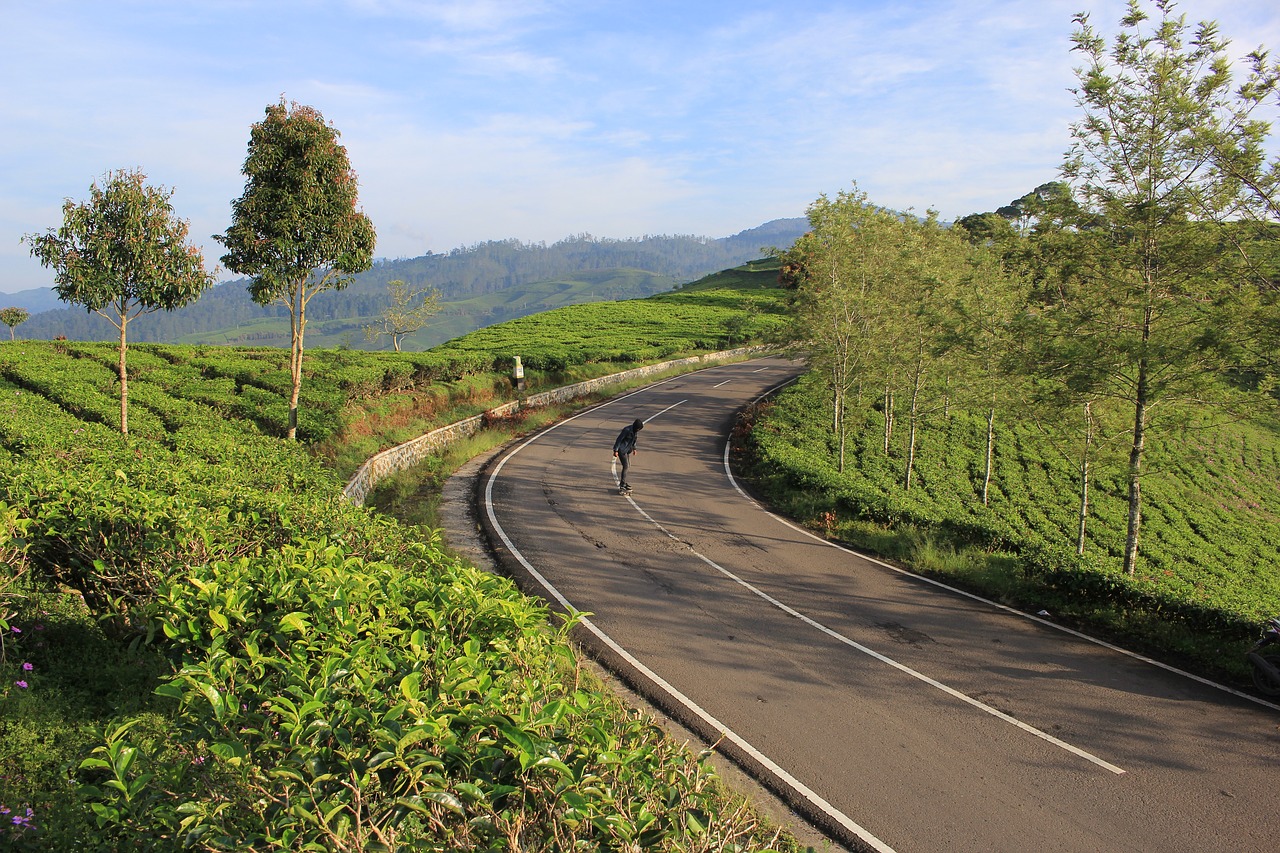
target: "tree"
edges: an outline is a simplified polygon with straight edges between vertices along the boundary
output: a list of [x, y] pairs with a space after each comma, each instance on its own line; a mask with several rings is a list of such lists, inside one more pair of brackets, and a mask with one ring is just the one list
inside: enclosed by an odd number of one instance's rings
[[1021, 390], [1017, 375], [1006, 368], [1014, 334], [1014, 320], [1025, 305], [1025, 287], [1020, 279], [1006, 270], [993, 246], [981, 245], [972, 249], [967, 260], [967, 270], [962, 277], [946, 320], [943, 339], [955, 363], [967, 374], [963, 377], [966, 396], [986, 410], [985, 457], [980, 497], [983, 506], [989, 505], [997, 436], [997, 416], [1002, 407], [1011, 401], [1020, 399]]
[[1258, 62], [1260, 79], [1250, 81], [1251, 89], [1233, 93], [1230, 63], [1214, 22], [1201, 23], [1189, 37], [1185, 17], [1171, 15], [1171, 0], [1154, 2], [1159, 19], [1150, 30], [1138, 0], [1131, 0], [1111, 49], [1080, 13], [1072, 45], [1087, 59], [1073, 91], [1084, 116], [1070, 127], [1073, 143], [1061, 169], [1087, 219], [1076, 224], [1072, 237], [1080, 275], [1062, 287], [1047, 312], [1065, 346], [1082, 351], [1065, 381], [1085, 398], [1106, 397], [1125, 401], [1133, 415], [1128, 463], [1128, 519], [1123, 569], [1135, 573], [1141, 520], [1141, 482], [1148, 435], [1158, 408], [1193, 402], [1201, 406], [1214, 401], [1219, 377], [1230, 367], [1229, 332], [1239, 315], [1237, 256], [1222, 251], [1221, 228], [1214, 225], [1236, 215], [1250, 203], [1249, 188], [1268, 185], [1259, 151], [1264, 150], [1268, 124], [1247, 118], [1260, 101], [1248, 94], [1260, 87], [1273, 92], [1277, 70]]
[[107, 173], [103, 186], [93, 183], [89, 202], [76, 203], [68, 199], [63, 206], [64, 224], [56, 231], [25, 235], [23, 240], [31, 244], [31, 254], [56, 271], [55, 290], [60, 300], [81, 305], [109, 321], [119, 331], [120, 430], [128, 434], [126, 349], [128, 322], [143, 314], [180, 307], [198, 298], [213, 282], [213, 275], [206, 271], [200, 249], [187, 244], [189, 224], [175, 217], [170, 201], [172, 190], [147, 186], [144, 173], [124, 170]]
[[394, 350], [400, 353], [402, 338], [417, 331], [425, 325], [429, 318], [440, 310], [440, 292], [435, 288], [412, 288], [401, 279], [387, 282], [391, 304], [382, 310], [378, 323], [364, 326], [365, 339], [372, 342], [382, 335], [389, 335], [392, 339]]
[[[912, 487], [917, 450], [917, 437], [925, 414], [946, 406], [946, 391], [936, 394], [937, 403], [931, 404], [930, 397], [946, 386], [949, 342], [945, 329], [947, 308], [957, 302], [957, 292], [964, 277], [968, 246], [961, 231], [941, 227], [934, 210], [923, 219], [908, 215], [902, 218], [902, 236], [899, 263], [892, 276], [898, 291], [891, 297], [897, 309], [892, 314], [890, 345], [897, 353], [901, 374], [906, 378], [908, 431], [902, 488], [908, 491]], [[886, 413], [891, 405], [886, 399]]]
[[1007, 241], [1016, 233], [1010, 219], [996, 212], [970, 214], [958, 219], [955, 224], [961, 228], [967, 240], [976, 245], [997, 244]]
[[23, 308], [14, 306], [0, 309], [0, 322], [2, 322], [10, 328], [11, 341], [15, 339], [14, 328], [26, 321], [30, 316], [29, 312]]
[[846, 421], [851, 397], [855, 412], [869, 383], [883, 381], [883, 372], [876, 369], [886, 345], [882, 331], [893, 308], [886, 298], [901, 243], [901, 224], [896, 213], [868, 204], [866, 194], [855, 189], [839, 193], [834, 200], [822, 194], [807, 210], [811, 230], [782, 255], [781, 282], [794, 291], [793, 312], [795, 335], [808, 351], [810, 363], [824, 375], [832, 399], [831, 425], [840, 471], [844, 468]]
[[313, 107], [286, 102], [267, 106], [265, 118], [252, 126], [243, 173], [247, 178], [243, 194], [233, 202], [233, 222], [224, 235], [215, 236], [228, 250], [221, 260], [232, 271], [251, 276], [249, 289], [254, 301], [262, 305], [281, 304], [289, 310], [291, 325], [291, 393], [287, 438], [296, 439], [302, 372], [307, 305], [318, 292], [345, 289], [355, 274], [370, 268], [376, 236], [371, 221], [357, 208], [358, 182], [336, 129]]

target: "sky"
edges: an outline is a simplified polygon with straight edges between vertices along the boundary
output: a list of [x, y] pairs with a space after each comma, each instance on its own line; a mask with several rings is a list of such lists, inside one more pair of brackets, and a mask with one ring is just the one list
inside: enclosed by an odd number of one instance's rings
[[[549, 243], [582, 234], [621, 239], [663, 234], [725, 237], [778, 218], [803, 216], [813, 200], [856, 187], [878, 206], [936, 212], [945, 220], [994, 209], [1057, 177], [1073, 121], [1081, 116], [1071, 91], [1081, 58], [1069, 50], [1075, 12], [1089, 12], [1091, 25], [1108, 37], [1118, 31], [1124, 0], [436, 0], [0, 0], [0, 293], [53, 285], [53, 271], [42, 267], [21, 238], [59, 226], [64, 199], [83, 200], [109, 170], [137, 169], [173, 193], [171, 201], [211, 268], [218, 265], [233, 200], [241, 194], [249, 128], [280, 98], [315, 107], [338, 129], [360, 182], [360, 205], [375, 223], [379, 258], [406, 258], [502, 239]], [[1239, 54], [1263, 44], [1280, 54], [1280, 7], [1275, 0], [1186, 0], [1174, 9], [1192, 21], [1216, 20]]]

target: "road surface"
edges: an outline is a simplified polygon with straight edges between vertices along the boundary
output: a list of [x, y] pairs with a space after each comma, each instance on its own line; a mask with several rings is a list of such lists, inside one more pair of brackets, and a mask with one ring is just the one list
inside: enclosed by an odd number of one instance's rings
[[[689, 374], [628, 394], [569, 419], [497, 455], [480, 480], [480, 514], [505, 567], [553, 605], [588, 612], [583, 641], [637, 690], [749, 769], [834, 840], [852, 849], [912, 851], [1242, 851], [1270, 849], [1280, 838], [1280, 711], [1079, 635], [834, 547], [778, 519], [743, 494], [728, 472], [726, 439], [736, 414], [744, 405], [799, 373], [798, 363], [766, 358]], [[618, 495], [611, 447], [618, 430], [636, 418], [645, 421], [630, 475], [634, 494]]]

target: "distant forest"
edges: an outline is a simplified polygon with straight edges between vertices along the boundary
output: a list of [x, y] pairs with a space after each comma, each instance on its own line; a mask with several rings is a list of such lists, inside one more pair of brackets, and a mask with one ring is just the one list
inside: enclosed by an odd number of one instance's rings
[[[552, 244], [500, 240], [409, 259], [379, 260], [346, 289], [319, 294], [308, 308], [308, 324], [346, 320], [348, 329], [358, 329], [358, 319], [376, 317], [388, 303], [387, 281], [399, 279], [413, 286], [439, 289], [444, 314], [451, 313], [450, 305], [502, 292], [512, 292], [504, 302], [517, 305], [519, 288], [549, 281], [597, 281], [602, 271], [623, 270], [650, 272], [647, 291], [595, 288], [579, 301], [635, 298], [688, 281], [762, 257], [768, 247], [787, 248], [809, 227], [806, 218], [779, 219], [726, 238], [663, 235], [629, 239], [601, 239], [584, 233]], [[256, 305], [249, 296], [246, 278], [210, 287], [194, 304], [177, 310], [147, 315], [129, 329], [130, 342], [175, 342], [190, 336], [263, 325], [265, 321], [289, 317], [284, 307]], [[35, 313], [15, 330], [17, 337], [31, 339], [114, 340], [119, 332], [97, 315], [77, 306]], [[532, 298], [524, 311], [499, 310], [468, 325], [479, 326], [543, 309]], [[281, 343], [276, 334], [262, 333], [261, 342], [270, 345]], [[256, 336], [250, 332], [240, 337], [247, 342]]]

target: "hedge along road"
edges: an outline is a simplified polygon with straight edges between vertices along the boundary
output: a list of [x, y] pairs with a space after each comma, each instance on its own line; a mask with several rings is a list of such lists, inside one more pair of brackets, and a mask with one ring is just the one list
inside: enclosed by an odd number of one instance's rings
[[[587, 612], [578, 633], [585, 645], [638, 691], [752, 772], [834, 840], [853, 849], [1015, 851], [1249, 850], [1271, 848], [1280, 829], [1275, 788], [1280, 754], [1280, 710], [1080, 635], [830, 545], [769, 513], [741, 492], [728, 470], [727, 436], [741, 407], [799, 374], [799, 363], [767, 357], [672, 378], [580, 413], [495, 456], [480, 481], [481, 516], [500, 560], [524, 585], [558, 607]], [[631, 470], [632, 495], [618, 495], [611, 447], [619, 429], [638, 417], [645, 422]]]

